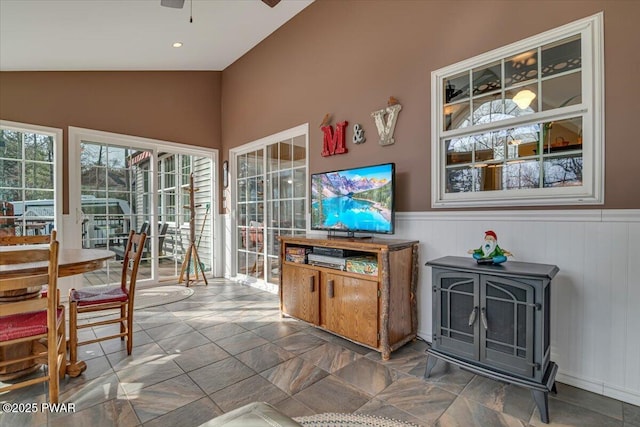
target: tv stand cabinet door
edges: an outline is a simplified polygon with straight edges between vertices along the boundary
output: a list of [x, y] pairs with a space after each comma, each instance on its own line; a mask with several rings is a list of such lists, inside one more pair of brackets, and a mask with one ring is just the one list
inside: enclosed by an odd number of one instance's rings
[[344, 275], [323, 272], [321, 288], [321, 326], [331, 331], [357, 342], [373, 347], [378, 349], [378, 282], [364, 279], [342, 276]]
[[282, 299], [282, 311], [291, 316], [306, 321], [315, 325], [319, 325], [319, 298], [320, 292], [319, 271], [301, 266], [295, 266], [284, 264], [282, 267], [282, 281], [281, 285]]

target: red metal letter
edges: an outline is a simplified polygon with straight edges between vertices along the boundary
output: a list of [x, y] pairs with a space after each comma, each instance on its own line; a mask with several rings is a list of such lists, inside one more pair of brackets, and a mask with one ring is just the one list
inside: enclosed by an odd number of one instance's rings
[[324, 134], [323, 139], [323, 149], [321, 155], [325, 157], [336, 154], [342, 154], [348, 152], [345, 143], [345, 129], [348, 124], [347, 120], [336, 124], [336, 130], [335, 135], [330, 125], [320, 127]]

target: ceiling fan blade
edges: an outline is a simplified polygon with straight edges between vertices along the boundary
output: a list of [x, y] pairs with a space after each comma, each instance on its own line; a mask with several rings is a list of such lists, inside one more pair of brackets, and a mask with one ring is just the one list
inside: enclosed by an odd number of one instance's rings
[[273, 8], [274, 7], [281, 1], [279, 0], [262, 0], [263, 2], [264, 3], [268, 5], [268, 6]]
[[185, 0], [161, 0], [161, 6], [175, 8], [179, 8], [177, 9], [183, 8]]

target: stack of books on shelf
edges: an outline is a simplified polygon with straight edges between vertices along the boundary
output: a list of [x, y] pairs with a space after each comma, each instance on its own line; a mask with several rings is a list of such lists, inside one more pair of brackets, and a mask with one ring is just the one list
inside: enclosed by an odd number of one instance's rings
[[285, 257], [286, 261], [289, 261], [297, 263], [306, 264], [307, 262], [307, 254], [311, 252], [311, 248], [301, 247], [287, 247], [285, 251]]

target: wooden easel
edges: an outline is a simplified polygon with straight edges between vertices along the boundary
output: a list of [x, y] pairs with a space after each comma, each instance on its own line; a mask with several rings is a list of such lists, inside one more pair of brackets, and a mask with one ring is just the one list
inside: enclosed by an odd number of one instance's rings
[[[194, 186], [194, 176], [191, 172], [189, 185], [184, 187], [189, 189], [189, 206], [184, 206], [184, 208], [190, 210], [190, 215], [189, 228], [190, 232], [189, 241], [189, 247], [185, 255], [180, 274], [179, 283], [182, 283], [185, 279], [185, 271], [186, 273], [186, 279], [185, 283], [187, 287], [193, 282], [197, 282], [199, 279], [198, 269], [200, 269], [205, 285], [209, 285], [208, 284], [197, 250], [196, 239], [196, 223], [195, 225], [196, 209], [199, 205], [195, 205], [195, 192], [199, 191]], [[190, 274], [190, 267], [193, 262], [194, 268], [195, 279], [191, 281]]]

